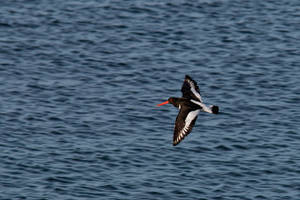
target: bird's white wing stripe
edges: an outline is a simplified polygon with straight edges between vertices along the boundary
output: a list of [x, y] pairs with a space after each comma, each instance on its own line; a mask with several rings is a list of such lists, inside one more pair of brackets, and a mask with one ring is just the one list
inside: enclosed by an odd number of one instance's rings
[[194, 119], [196, 118], [199, 113], [199, 110], [196, 110], [189, 112], [185, 120], [185, 128], [189, 127], [189, 126]]
[[195, 86], [193, 82], [189, 80], [188, 79], [188, 83], [189, 83], [191, 87], [191, 91], [202, 103], [202, 99], [199, 93], [195, 90]]
[[202, 99], [199, 93], [192, 87], [191, 90], [194, 95], [202, 102]]

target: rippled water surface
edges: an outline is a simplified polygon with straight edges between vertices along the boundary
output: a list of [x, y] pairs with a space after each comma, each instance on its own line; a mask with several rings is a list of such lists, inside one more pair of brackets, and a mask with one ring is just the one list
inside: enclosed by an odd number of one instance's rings
[[[150, 199], [253, 200], [300, 200], [300, 194], [300, 50], [300, 2], [296, 0], [238, 1], [234, 0], [152, 1], [103, 1], [99, 0], [33, 1], [13, 0], [0, 3], [0, 158], [0, 199], [121, 199]], [[172, 96], [181, 96], [180, 90], [185, 74], [189, 74], [198, 82], [204, 101], [208, 104], [219, 105], [222, 113], [218, 115], [201, 113], [191, 134], [177, 146], [172, 147], [173, 127], [178, 110], [170, 105], [159, 107], [154, 106]]]

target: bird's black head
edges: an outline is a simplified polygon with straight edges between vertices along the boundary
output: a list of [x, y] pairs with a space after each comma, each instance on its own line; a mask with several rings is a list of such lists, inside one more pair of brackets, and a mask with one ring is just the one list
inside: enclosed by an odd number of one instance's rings
[[218, 114], [219, 112], [219, 107], [214, 105], [211, 107], [211, 109], [213, 114]]
[[157, 106], [161, 106], [167, 104], [172, 104], [176, 107], [180, 106], [179, 105], [179, 101], [177, 100], [180, 99], [175, 97], [171, 97], [166, 101], [164, 102], [157, 105]]
[[175, 101], [175, 97], [170, 97], [168, 100], [170, 104], [174, 104], [176, 100]]
[[168, 100], [169, 103], [175, 105], [173, 106], [178, 107], [179, 105], [179, 103], [178, 98], [174, 97], [170, 97]]

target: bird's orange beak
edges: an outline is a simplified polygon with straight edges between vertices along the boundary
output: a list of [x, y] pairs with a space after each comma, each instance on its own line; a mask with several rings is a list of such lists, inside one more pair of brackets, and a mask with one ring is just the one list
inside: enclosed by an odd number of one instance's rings
[[161, 106], [169, 103], [168, 99], [167, 101], [163, 102], [164, 103], [157, 104], [157, 106]]

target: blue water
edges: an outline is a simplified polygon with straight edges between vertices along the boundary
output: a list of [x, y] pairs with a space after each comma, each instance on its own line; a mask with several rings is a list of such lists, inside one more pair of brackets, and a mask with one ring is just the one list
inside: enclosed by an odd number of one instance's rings
[[[296, 0], [247, 0], [243, 1], [229, 0], [124, 1], [78, 0], [29, 1], [15, 0], [0, 2], [0, 199], [48, 199], [65, 200], [94, 199], [125, 200], [140, 199], [259, 200], [300, 200], [300, 195], [300, 27], [300, 2]], [[181, 96], [180, 90], [185, 74], [192, 76], [198, 83], [205, 103], [218, 105], [222, 113], [216, 116], [201, 112], [192, 133], [176, 147], [172, 147], [173, 127], [178, 110], [170, 105], [159, 107], [154, 106], [173, 96]]]

